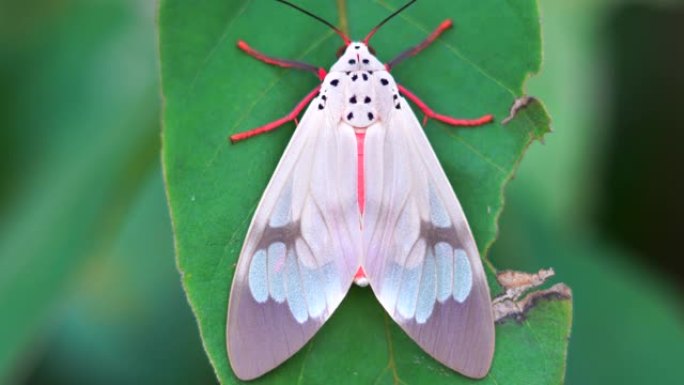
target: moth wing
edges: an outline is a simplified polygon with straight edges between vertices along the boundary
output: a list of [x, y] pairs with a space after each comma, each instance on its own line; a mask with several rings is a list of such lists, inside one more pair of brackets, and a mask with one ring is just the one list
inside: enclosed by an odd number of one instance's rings
[[399, 103], [385, 122], [368, 128], [365, 139], [365, 184], [364, 241], [365, 259], [363, 265], [373, 291], [383, 306], [404, 331], [428, 353], [443, 364], [469, 377], [478, 378], [484, 377], [490, 368], [494, 350], [494, 326], [489, 289], [477, 247], [461, 207], [452, 188], [417, 119], [404, 99], [400, 97], [393, 103]]
[[[325, 100], [321, 95], [314, 100], [303, 117], [280, 161], [255, 213], [239, 258], [230, 294], [227, 328], [227, 346], [231, 365], [237, 377], [244, 380], [253, 379], [276, 367], [300, 349], [322, 325], [339, 305], [349, 288], [358, 265], [361, 246], [360, 217], [356, 193], [357, 174], [355, 164], [357, 152], [355, 135], [351, 127], [337, 127], [338, 120], [317, 106]], [[328, 93], [328, 101], [335, 96]]]

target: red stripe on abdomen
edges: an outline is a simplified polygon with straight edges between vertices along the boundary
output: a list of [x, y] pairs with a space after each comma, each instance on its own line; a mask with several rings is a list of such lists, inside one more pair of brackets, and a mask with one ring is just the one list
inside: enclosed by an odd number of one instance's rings
[[364, 213], [365, 201], [365, 185], [364, 162], [364, 148], [365, 130], [361, 131], [363, 132], [356, 131], [357, 147], [357, 188], [358, 204], [361, 215]]

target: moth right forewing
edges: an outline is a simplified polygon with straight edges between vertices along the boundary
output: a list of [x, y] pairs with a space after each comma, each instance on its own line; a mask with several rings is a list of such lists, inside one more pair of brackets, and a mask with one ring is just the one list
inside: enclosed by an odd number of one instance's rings
[[367, 253], [364, 266], [372, 289], [392, 318], [427, 352], [437, 360], [467, 376], [481, 378], [489, 371], [494, 349], [494, 326], [488, 286], [478, 251], [462, 209], [419, 123], [404, 99], [400, 97], [397, 105], [384, 124], [371, 127], [366, 136], [366, 197], [368, 208], [364, 216], [364, 249]]

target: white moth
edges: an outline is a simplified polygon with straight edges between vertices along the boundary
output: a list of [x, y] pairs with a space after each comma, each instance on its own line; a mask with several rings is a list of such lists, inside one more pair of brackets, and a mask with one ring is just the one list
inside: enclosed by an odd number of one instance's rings
[[[346, 49], [327, 74], [307, 65], [266, 57], [240, 41], [240, 48], [267, 63], [316, 71], [323, 81], [300, 105], [310, 102], [257, 208], [240, 255], [230, 294], [227, 327], [227, 348], [233, 370], [240, 379], [253, 379], [273, 369], [300, 349], [335, 311], [354, 281], [368, 283], [384, 308], [412, 339], [439, 362], [469, 377], [482, 378], [489, 371], [494, 349], [494, 328], [489, 290], [478, 251], [462, 209], [417, 119], [403, 95], [415, 101], [428, 115], [455, 125], [477, 125], [492, 121], [490, 116], [470, 121], [462, 121], [434, 114], [412, 94], [397, 84], [385, 65], [371, 53], [367, 44], [370, 37], [387, 18], [361, 42], [352, 42], [336, 29], [345, 40]], [[232, 139], [241, 139], [272, 129], [297, 115], [297, 108], [290, 116]], [[421, 50], [451, 24], [445, 22], [426, 42], [410, 50], [392, 64]]]

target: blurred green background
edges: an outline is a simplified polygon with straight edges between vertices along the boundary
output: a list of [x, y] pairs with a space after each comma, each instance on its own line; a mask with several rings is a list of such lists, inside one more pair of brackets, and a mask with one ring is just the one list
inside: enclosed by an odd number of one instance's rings
[[[0, 2], [0, 301], [0, 384], [195, 384], [215, 382], [175, 269], [172, 238], [159, 161], [160, 108], [155, 23], [156, 3], [151, 0], [35, 0]], [[544, 101], [554, 121], [554, 133], [531, 147], [507, 193], [507, 206], [501, 220], [500, 237], [490, 255], [496, 266], [534, 271], [542, 267], [555, 267], [558, 281], [567, 282], [574, 290], [574, 324], [568, 359], [567, 384], [630, 384], [679, 383], [678, 369], [684, 357], [683, 252], [678, 248], [684, 215], [684, 124], [680, 114], [684, 103], [684, 4], [674, 1], [540, 0], [545, 54], [544, 71], [529, 81], [528, 92]]]

